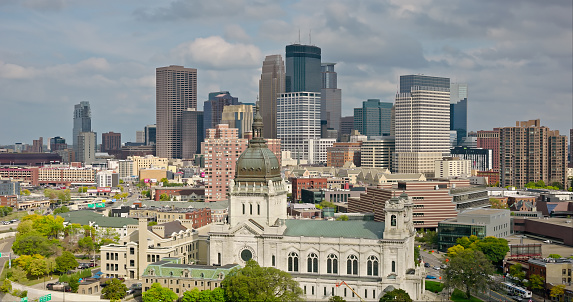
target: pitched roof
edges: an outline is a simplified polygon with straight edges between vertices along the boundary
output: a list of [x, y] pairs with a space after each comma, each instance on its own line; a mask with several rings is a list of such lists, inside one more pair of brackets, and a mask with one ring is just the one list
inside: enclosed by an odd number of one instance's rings
[[81, 210], [79, 211], [72, 211], [65, 213], [59, 214], [57, 215], [63, 217], [66, 222], [72, 223], [76, 223], [82, 225], [88, 225], [92, 222], [100, 227], [122, 228], [127, 225], [138, 225], [138, 220], [132, 218], [116, 217], [111, 217], [103, 216], [95, 211], [89, 210]]
[[[149, 264], [142, 275], [145, 276], [174, 277], [201, 279], [222, 280], [232, 269], [241, 267], [237, 264], [228, 264], [221, 266], [198, 265], [192, 264], [178, 264], [168, 259]], [[188, 277], [184, 277], [185, 270], [189, 273]], [[151, 270], [153, 270], [153, 274], [149, 274]]]
[[[176, 220], [177, 221], [173, 221], [156, 225], [154, 226], [149, 226], [148, 229], [153, 232], [162, 237], [165, 238], [169, 236], [174, 233], [178, 233], [180, 231], [184, 231], [188, 229], [182, 225], [180, 221]], [[156, 228], [162, 226], [163, 228], [163, 234], [153, 231], [158, 229]]]
[[326, 237], [337, 238], [341, 237], [346, 238], [382, 239], [385, 226], [384, 222], [364, 221], [357, 220], [341, 221], [313, 220], [301, 220], [289, 219], [284, 221], [287, 227], [284, 233], [285, 236], [289, 236]]
[[127, 205], [131, 205], [134, 203], [140, 203], [144, 206], [148, 207], [163, 207], [188, 208], [196, 208], [198, 209], [209, 208], [213, 210], [219, 210], [227, 208], [229, 204], [227, 200], [212, 202], [172, 202], [164, 201], [144, 200], [139, 201], [132, 201], [127, 203]]

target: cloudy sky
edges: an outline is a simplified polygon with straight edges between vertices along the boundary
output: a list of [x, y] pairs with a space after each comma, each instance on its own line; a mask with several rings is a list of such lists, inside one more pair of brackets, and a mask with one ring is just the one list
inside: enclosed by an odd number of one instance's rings
[[572, 1], [424, 0], [391, 0], [387, 1], [329, 0], [273, 1], [261, 0], [219, 0], [215, 1], [165, 0], [1, 0], [0, 8], [0, 144], [31, 143], [34, 138], [61, 136], [71, 142], [73, 105], [85, 99], [91, 103], [93, 129], [99, 134], [110, 131], [121, 132], [123, 142], [135, 140], [135, 131], [155, 122], [155, 67], [181, 65], [198, 68], [198, 92], [199, 110], [210, 91], [228, 90], [241, 101], [252, 102], [256, 99], [262, 62], [267, 54], [284, 54], [285, 45], [298, 42], [322, 47], [322, 61], [337, 62], [338, 84], [343, 96], [343, 116], [352, 115], [352, 109], [368, 98], [377, 98], [393, 103], [401, 74], [416, 74], [449, 77], [455, 82], [464, 82], [469, 84], [468, 129], [475, 130], [514, 125], [516, 120], [541, 119], [542, 125], [568, 133], [573, 120], [573, 46]]

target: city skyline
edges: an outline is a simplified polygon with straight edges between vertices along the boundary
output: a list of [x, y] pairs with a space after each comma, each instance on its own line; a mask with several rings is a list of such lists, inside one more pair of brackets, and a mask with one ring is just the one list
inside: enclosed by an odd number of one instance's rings
[[[568, 134], [572, 120], [572, 3], [488, 3], [473, 1], [451, 4], [436, 1], [384, 3], [330, 1], [322, 2], [271, 3], [243, 1], [194, 4], [188, 1], [173, 1], [167, 4], [142, 1], [83, 3], [60, 1], [11, 1], [0, 4], [0, 25], [5, 43], [0, 44], [0, 105], [4, 114], [0, 122], [0, 128], [10, 130], [0, 132], [0, 146], [19, 142], [31, 144], [34, 139], [60, 136], [72, 143], [70, 128], [73, 105], [83, 101], [90, 102], [93, 122], [92, 131], [103, 133], [111, 131], [121, 133], [124, 141], [135, 141], [135, 131], [155, 122], [155, 68], [172, 65], [180, 65], [198, 70], [197, 103], [203, 103], [211, 91], [228, 91], [247, 104], [256, 101], [262, 63], [267, 55], [280, 54], [284, 58], [286, 45], [296, 43], [316, 45], [322, 49], [322, 62], [337, 63], [338, 87], [342, 89], [342, 116], [348, 116], [366, 99], [377, 98], [384, 102], [393, 102], [401, 75], [420, 74], [451, 78], [452, 82], [468, 84], [471, 88], [471, 102], [468, 108], [468, 132], [510, 126], [517, 120], [541, 119], [543, 126]], [[209, 17], [223, 8], [235, 13], [214, 25]]]

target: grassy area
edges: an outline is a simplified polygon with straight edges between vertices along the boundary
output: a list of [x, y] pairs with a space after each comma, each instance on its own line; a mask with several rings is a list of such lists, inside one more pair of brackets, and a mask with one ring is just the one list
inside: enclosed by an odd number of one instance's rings
[[1, 221], [8, 221], [14, 219], [16, 219], [21, 220], [24, 216], [28, 215], [27, 212], [28, 211], [13, 211], [13, 212], [9, 214], [6, 216], [0, 218]]
[[444, 287], [444, 284], [440, 282], [434, 281], [425, 280], [425, 286], [426, 290], [436, 293], [437, 293], [441, 292]]
[[452, 294], [451, 296], [451, 300], [455, 302], [481, 302], [482, 300], [472, 296], [471, 295], [470, 299], [467, 299], [465, 293], [458, 289], [455, 289]]

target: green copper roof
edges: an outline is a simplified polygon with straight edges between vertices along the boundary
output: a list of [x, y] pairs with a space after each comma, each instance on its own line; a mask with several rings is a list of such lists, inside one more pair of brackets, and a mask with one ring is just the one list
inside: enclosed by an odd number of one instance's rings
[[[229, 264], [222, 266], [196, 265], [182, 264], [172, 263], [169, 259], [153, 263], [148, 265], [142, 276], [173, 277], [187, 278], [200, 279], [222, 280], [232, 269], [241, 267], [237, 264]], [[185, 277], [185, 272], [187, 272], [189, 276]], [[150, 274], [152, 270], [154, 274]]]
[[310, 220], [300, 220], [290, 219], [285, 221], [287, 228], [284, 234], [286, 236], [327, 237], [340, 238], [338, 237], [349, 238], [382, 239], [385, 225], [384, 222], [364, 221], [353, 220], [347, 221]]
[[63, 217], [66, 222], [72, 223], [76, 223], [82, 225], [89, 225], [90, 222], [94, 222], [96, 224], [100, 227], [104, 227], [119, 228], [123, 227], [127, 225], [138, 225], [138, 220], [132, 218], [116, 217], [107, 217], [93, 211], [87, 210], [81, 210], [79, 211], [72, 211], [65, 213], [59, 214], [57, 215]]

